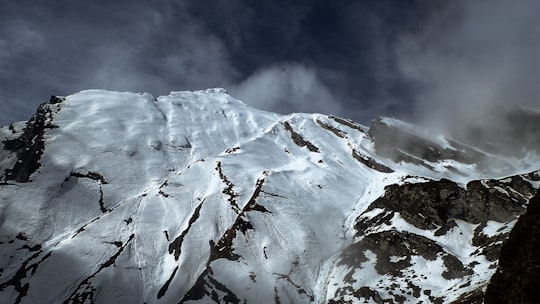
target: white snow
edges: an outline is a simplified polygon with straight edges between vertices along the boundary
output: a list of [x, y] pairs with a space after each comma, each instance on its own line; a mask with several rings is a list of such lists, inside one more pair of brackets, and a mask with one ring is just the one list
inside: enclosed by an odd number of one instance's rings
[[[310, 303], [310, 295], [319, 304], [335, 291], [332, 277], [341, 278], [344, 270], [334, 264], [338, 252], [354, 241], [354, 221], [376, 199], [382, 195], [387, 185], [406, 182], [424, 182], [428, 179], [450, 178], [463, 184], [479, 176], [474, 166], [455, 163], [442, 163], [434, 171], [412, 164], [398, 164], [377, 156], [371, 141], [361, 132], [338, 124], [328, 117], [318, 114], [292, 114], [287, 116], [256, 110], [231, 97], [221, 88], [194, 92], [173, 92], [169, 95], [156, 98], [149, 94], [88, 90], [69, 96], [57, 107], [53, 122], [59, 128], [47, 129], [45, 150], [39, 169], [32, 175], [30, 183], [20, 184], [11, 181], [0, 190], [0, 249], [0, 283], [13, 276], [25, 260], [37, 261], [43, 259], [34, 275], [23, 280], [32, 286], [20, 303], [65, 301], [78, 285], [98, 271], [88, 282], [100, 289], [98, 300], [109, 302], [136, 302], [161, 303], [176, 302], [183, 297], [209, 263], [214, 278], [245, 297], [248, 303], [257, 303], [262, 297], [274, 299], [276, 292], [283, 302]], [[234, 253], [242, 256], [235, 262], [223, 258], [210, 262], [210, 241], [217, 243], [235, 222], [240, 211], [246, 207], [255, 190], [257, 181], [264, 178], [264, 183], [255, 203], [269, 212], [247, 211], [246, 216], [253, 228], [237, 235], [233, 242]], [[471, 227], [460, 222], [449, 237], [435, 238], [432, 231], [418, 231], [396, 215], [390, 228], [406, 230], [436, 239], [443, 246], [464, 259], [470, 254]], [[351, 157], [352, 148], [394, 169], [394, 173], [382, 173], [371, 169]], [[352, 277], [359, 282], [375, 280], [373, 255], [367, 254], [368, 259]], [[320, 151], [315, 153], [295, 144], [283, 126], [285, 122]], [[0, 150], [0, 169], [11, 168], [16, 158], [12, 153]], [[347, 133], [347, 138], [341, 138], [320, 127], [315, 120], [321, 120]], [[16, 294], [12, 285], [0, 292], [0, 303], [12, 302]], [[183, 240], [178, 261], [169, 250], [169, 245], [182, 234]], [[20, 133], [24, 124], [15, 124], [15, 133], [5, 128], [0, 129], [0, 139], [11, 138]], [[34, 253], [21, 248], [23, 244], [43, 246], [37, 257], [31, 258]], [[440, 267], [440, 259], [432, 262], [414, 261], [426, 269]], [[483, 231], [490, 237], [501, 227], [491, 222]], [[98, 269], [123, 248], [113, 266]], [[442, 169], [446, 164], [458, 168], [465, 175], [458, 175]], [[20, 231], [32, 237], [25, 241], [17, 239], [7, 245]], [[157, 298], [158, 292], [169, 279], [171, 284], [162, 298]], [[77, 176], [99, 173], [105, 182]], [[363, 215], [372, 217], [384, 211], [376, 209]], [[418, 131], [411, 126], [399, 122], [400, 127]], [[435, 286], [447, 288], [445, 284], [434, 281]], [[385, 119], [387, 123], [398, 124], [396, 120]]]

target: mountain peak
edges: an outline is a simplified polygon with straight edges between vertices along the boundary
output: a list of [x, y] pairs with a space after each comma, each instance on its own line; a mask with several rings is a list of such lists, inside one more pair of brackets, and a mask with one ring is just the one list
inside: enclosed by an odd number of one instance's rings
[[191, 92], [176, 92], [155, 98], [151, 94], [89, 90], [64, 97], [52, 97], [50, 102], [43, 104], [29, 121], [0, 129], [0, 172], [4, 172], [0, 190], [0, 302], [11, 303], [55, 302], [66, 303], [172, 303], [245, 302], [338, 303], [359, 301], [411, 303], [424, 302], [451, 302], [483, 296], [491, 276], [495, 273], [502, 244], [540, 186], [540, 175], [526, 158], [518, 167], [512, 159], [504, 177], [489, 169], [489, 161], [504, 157], [477, 147], [425, 132], [412, 125], [389, 118], [377, 119], [369, 128], [346, 119], [318, 114], [277, 114], [256, 110], [229, 96], [223, 88]]

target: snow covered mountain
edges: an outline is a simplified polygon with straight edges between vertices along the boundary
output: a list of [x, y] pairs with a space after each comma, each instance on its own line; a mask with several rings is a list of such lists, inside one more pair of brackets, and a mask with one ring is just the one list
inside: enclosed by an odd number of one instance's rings
[[[509, 155], [507, 148], [498, 152], [486, 144], [472, 145], [433, 135], [396, 119], [378, 118], [369, 128], [344, 119], [318, 114], [280, 115], [256, 110], [227, 95], [223, 89], [213, 89], [196, 92], [175, 92], [159, 98], [144, 94], [89, 90], [65, 97], [53, 97], [27, 122], [20, 122], [0, 129], [0, 249], [0, 303], [480, 303], [493, 297], [504, 299], [505, 279], [515, 268], [505, 246], [524, 236], [513, 232], [512, 227], [538, 227], [538, 213], [527, 212], [539, 204], [540, 168], [537, 146]], [[520, 113], [538, 125], [537, 112]], [[521, 248], [526, 258], [535, 246]], [[529, 277], [538, 274], [531, 266]], [[489, 288], [492, 275], [497, 284]], [[533, 229], [530, 240], [538, 241]]]

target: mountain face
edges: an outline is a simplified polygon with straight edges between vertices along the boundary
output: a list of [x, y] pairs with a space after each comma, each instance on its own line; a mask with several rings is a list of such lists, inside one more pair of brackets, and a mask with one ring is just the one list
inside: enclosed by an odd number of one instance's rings
[[430, 134], [406, 123], [388, 118], [377, 119], [369, 128], [344, 119], [318, 114], [279, 115], [250, 108], [218, 88], [196, 92], [175, 92], [157, 99], [148, 94], [125, 93], [90, 90], [65, 97], [53, 97], [27, 122], [18, 122], [0, 130], [0, 303], [480, 303], [508, 299], [527, 304], [538, 285], [538, 213], [540, 170], [536, 149], [510, 156], [492, 149], [492, 144], [473, 145]]

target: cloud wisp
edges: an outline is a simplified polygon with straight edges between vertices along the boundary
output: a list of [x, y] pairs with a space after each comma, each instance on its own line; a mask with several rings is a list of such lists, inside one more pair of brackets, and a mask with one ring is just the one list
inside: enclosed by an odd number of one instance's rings
[[417, 89], [414, 94], [417, 119], [428, 127], [445, 130], [457, 136], [464, 136], [472, 124], [486, 130], [504, 122], [496, 112], [501, 108], [508, 108], [519, 106], [540, 107], [540, 86], [536, 83], [540, 77], [540, 21], [536, 14], [540, 9], [540, 2], [531, 0], [507, 1], [503, 0], [483, 1], [472, 1], [460, 0], [449, 2], [445, 8], [432, 16], [424, 29], [417, 33], [402, 36], [396, 50], [398, 58], [398, 66], [403, 76], [415, 82]]
[[231, 94], [241, 100], [248, 101], [250, 105], [263, 110], [274, 111], [281, 109], [281, 112], [293, 109], [297, 112], [316, 112], [328, 114], [342, 113], [343, 109], [340, 103], [338, 103], [328, 88], [322, 83], [314, 69], [298, 64], [281, 64], [262, 69], [240, 83], [232, 86], [230, 90]]

